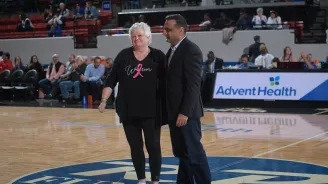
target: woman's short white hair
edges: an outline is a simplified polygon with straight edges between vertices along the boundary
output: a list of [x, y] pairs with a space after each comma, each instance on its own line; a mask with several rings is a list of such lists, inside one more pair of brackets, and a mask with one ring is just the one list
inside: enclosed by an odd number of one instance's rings
[[139, 23], [135, 23], [130, 27], [129, 32], [129, 37], [132, 42], [131, 38], [132, 40], [131, 35], [133, 30], [139, 29], [143, 29], [145, 33], [146, 36], [149, 37], [149, 41], [148, 44], [151, 44], [152, 39], [151, 30], [150, 26], [147, 24], [143, 22], [137, 22]]
[[263, 8], [258, 8], [257, 11], [257, 13], [263, 13]]
[[83, 56], [79, 55], [77, 55], [75, 59], [78, 60], [79, 60], [83, 61]]

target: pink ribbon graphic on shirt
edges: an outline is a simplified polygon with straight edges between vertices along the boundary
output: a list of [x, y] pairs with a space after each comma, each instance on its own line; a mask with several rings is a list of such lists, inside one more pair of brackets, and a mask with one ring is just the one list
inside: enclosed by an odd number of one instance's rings
[[135, 78], [140, 75], [142, 77], [144, 76], [141, 74], [142, 64], [138, 64], [137, 67], [137, 73], [132, 77]]

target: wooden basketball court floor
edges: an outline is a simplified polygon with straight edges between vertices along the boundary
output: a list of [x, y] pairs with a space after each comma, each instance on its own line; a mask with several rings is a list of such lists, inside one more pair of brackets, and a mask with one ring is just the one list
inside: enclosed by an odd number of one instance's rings
[[[123, 130], [113, 109], [101, 114], [95, 109], [16, 107], [0, 107], [0, 183], [55, 183], [69, 184], [74, 183], [117, 183], [137, 183], [130, 157], [130, 151]], [[203, 135], [202, 142], [207, 153], [211, 171], [213, 183], [275, 183], [328, 183], [328, 115], [305, 115], [289, 114], [255, 113], [207, 112], [202, 120]], [[173, 157], [168, 129], [165, 125], [162, 130], [161, 141], [163, 160], [161, 183], [175, 183], [178, 161]], [[149, 169], [147, 164], [147, 175], [149, 179]]]

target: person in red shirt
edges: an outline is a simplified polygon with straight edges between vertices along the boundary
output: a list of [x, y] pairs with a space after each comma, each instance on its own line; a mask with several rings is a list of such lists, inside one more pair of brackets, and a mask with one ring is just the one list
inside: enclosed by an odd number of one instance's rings
[[5, 52], [2, 57], [3, 61], [0, 61], [0, 72], [8, 69], [8, 70], [12, 71], [13, 69], [13, 65], [11, 60], [10, 59], [10, 54], [7, 52]]

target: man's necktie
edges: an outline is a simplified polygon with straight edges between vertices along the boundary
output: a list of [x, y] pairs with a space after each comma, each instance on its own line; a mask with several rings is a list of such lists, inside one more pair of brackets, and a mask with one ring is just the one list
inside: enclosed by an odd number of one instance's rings
[[168, 66], [170, 66], [170, 63], [172, 58], [175, 51], [175, 48], [174, 48], [170, 50], [172, 51], [171, 52], [168, 60]]

